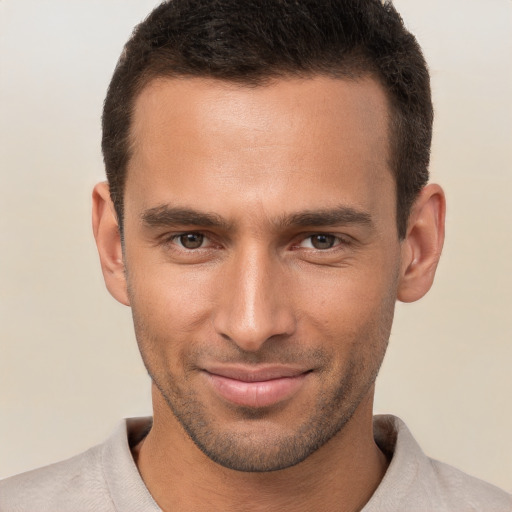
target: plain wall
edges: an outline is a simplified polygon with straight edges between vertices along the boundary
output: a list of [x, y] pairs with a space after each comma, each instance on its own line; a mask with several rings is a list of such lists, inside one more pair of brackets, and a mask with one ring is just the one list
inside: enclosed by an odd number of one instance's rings
[[[104, 288], [90, 226], [90, 192], [95, 182], [104, 179], [100, 147], [100, 117], [103, 98], [118, 55], [133, 26], [156, 4], [148, 0], [0, 0], [0, 477], [65, 458], [104, 440], [121, 417], [151, 414], [150, 383], [138, 355], [129, 310], [113, 301]], [[512, 2], [508, 0], [397, 0], [395, 4], [423, 47], [431, 69], [436, 118], [431, 170], [434, 180], [444, 185], [448, 200], [447, 240], [436, 283], [428, 296], [417, 304], [398, 306], [388, 354], [377, 383], [376, 412], [391, 412], [405, 419], [427, 454], [512, 491], [512, 342], [512, 65]]]

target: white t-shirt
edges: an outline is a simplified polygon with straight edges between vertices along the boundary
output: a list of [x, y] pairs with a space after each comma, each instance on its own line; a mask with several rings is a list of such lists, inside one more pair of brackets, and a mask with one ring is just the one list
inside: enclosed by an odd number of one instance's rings
[[[141, 439], [151, 422], [151, 418], [134, 418], [123, 421], [107, 441], [73, 458], [0, 481], [0, 512], [161, 512], [142, 480], [132, 457], [130, 447]], [[403, 422], [396, 417], [384, 415], [375, 417], [374, 422], [375, 441], [391, 460], [383, 480], [361, 512], [512, 512], [512, 496], [489, 484], [467, 475], [452, 467], [429, 458], [424, 454]]]

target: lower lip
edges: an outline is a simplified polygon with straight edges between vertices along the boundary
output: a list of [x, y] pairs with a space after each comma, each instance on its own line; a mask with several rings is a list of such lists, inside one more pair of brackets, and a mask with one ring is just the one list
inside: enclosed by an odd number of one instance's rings
[[296, 394], [302, 386], [308, 374], [306, 373], [291, 377], [284, 377], [264, 381], [248, 382], [237, 380], [206, 372], [208, 380], [216, 393], [226, 400], [237, 405], [256, 408], [263, 407], [267, 407], [276, 404], [289, 398]]

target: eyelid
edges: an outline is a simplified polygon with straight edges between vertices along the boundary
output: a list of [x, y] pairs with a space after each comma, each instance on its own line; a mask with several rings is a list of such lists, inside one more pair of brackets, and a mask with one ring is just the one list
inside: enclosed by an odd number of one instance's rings
[[[167, 233], [161, 237], [163, 245], [165, 245], [178, 247], [178, 250], [181, 250], [185, 252], [191, 252], [210, 248], [206, 246], [211, 245], [212, 239], [208, 234], [203, 231], [195, 230], [185, 230], [179, 232]], [[188, 235], [189, 234], [199, 235], [203, 236], [203, 244], [199, 247], [195, 249], [190, 249], [185, 247], [180, 243], [178, 243], [179, 239], [184, 235]]]
[[172, 236], [172, 240], [177, 240], [181, 239], [184, 236], [190, 235], [199, 236], [203, 238], [201, 240], [203, 243], [208, 240], [208, 236], [207, 238], [204, 234], [196, 232], [185, 232], [180, 234]]
[[318, 249], [314, 247], [307, 247], [307, 249], [322, 252], [326, 252], [330, 250], [335, 250], [341, 246], [347, 246], [352, 243], [352, 239], [347, 235], [338, 234], [329, 232], [312, 232], [301, 236], [300, 240], [293, 246], [298, 247], [303, 247], [302, 243], [308, 240], [317, 235], [332, 237], [336, 239], [335, 243], [332, 247], [325, 249]]
[[[318, 231], [303, 233], [295, 238], [296, 241], [292, 243], [292, 249], [306, 248], [312, 251], [323, 252], [333, 251], [337, 249], [341, 246], [346, 247], [353, 244], [354, 240], [351, 236], [344, 234]], [[210, 249], [216, 245], [223, 245], [223, 242], [215, 243], [215, 236], [208, 232], [203, 230], [192, 230], [183, 230], [178, 232], [168, 233], [161, 236], [162, 243], [166, 245], [171, 245], [185, 252], [191, 252]], [[320, 235], [333, 237], [336, 239], [335, 243], [332, 247], [325, 249], [319, 249], [312, 247], [307, 248], [302, 246], [302, 242], [309, 240], [316, 235]], [[195, 249], [189, 249], [177, 242], [180, 237], [189, 234], [203, 235], [203, 244], [199, 247]]]

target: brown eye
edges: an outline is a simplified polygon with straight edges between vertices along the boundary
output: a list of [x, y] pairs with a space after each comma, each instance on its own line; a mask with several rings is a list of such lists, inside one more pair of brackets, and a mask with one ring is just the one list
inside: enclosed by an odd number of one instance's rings
[[316, 249], [328, 249], [332, 248], [335, 244], [337, 238], [335, 236], [326, 234], [317, 234], [310, 237], [311, 245]]
[[197, 233], [187, 233], [179, 235], [178, 239], [180, 245], [187, 249], [196, 249], [201, 247], [203, 243], [204, 239], [204, 235]]

